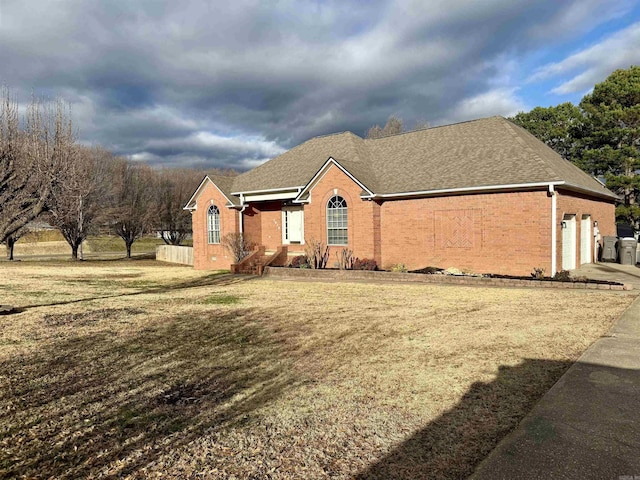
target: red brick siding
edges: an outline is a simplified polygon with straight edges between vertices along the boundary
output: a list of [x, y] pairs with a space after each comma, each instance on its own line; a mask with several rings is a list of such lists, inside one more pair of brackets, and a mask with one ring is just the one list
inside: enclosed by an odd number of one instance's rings
[[229, 269], [233, 259], [221, 244], [208, 244], [207, 231], [207, 210], [212, 203], [216, 205], [220, 212], [220, 228], [221, 238], [228, 233], [237, 231], [238, 225], [238, 212], [234, 209], [229, 209], [225, 205], [229, 202], [211, 182], [206, 184], [196, 202], [196, 209], [192, 214], [194, 258], [194, 268], [200, 270]]
[[602, 199], [595, 199], [573, 192], [560, 189], [557, 193], [557, 243], [556, 252], [557, 270], [560, 271], [562, 264], [562, 236], [561, 223], [565, 214], [576, 214], [576, 266], [580, 267], [581, 245], [581, 219], [583, 214], [591, 216], [591, 225], [593, 230], [593, 222], [597, 220], [599, 232], [603, 236], [616, 236], [615, 217], [615, 205], [613, 201], [608, 202]]
[[251, 242], [258, 244], [262, 244], [262, 220], [260, 215], [261, 213], [257, 206], [251, 204], [246, 207], [243, 213], [243, 231], [246, 239]]
[[258, 205], [261, 211], [262, 244], [269, 250], [274, 250], [282, 245], [282, 202], [265, 202]]
[[550, 273], [551, 263], [551, 199], [547, 197], [546, 191], [497, 193], [390, 201], [383, 203], [381, 208], [382, 266], [386, 267], [402, 262], [410, 269], [432, 266], [444, 268], [454, 267], [483, 273], [487, 272], [504, 274], [527, 275], [536, 267], [541, 267]]
[[250, 204], [243, 213], [244, 217], [243, 231], [247, 239], [258, 244], [265, 246], [267, 250], [274, 250], [282, 245], [282, 233], [281, 229], [282, 219], [282, 202], [278, 201], [270, 201], [268, 202], [258, 202]]
[[[401, 262], [411, 269], [428, 266], [453, 267], [479, 272], [527, 275], [537, 266], [551, 274], [551, 200], [545, 190], [529, 192], [512, 192], [387, 201], [380, 203], [360, 200], [361, 187], [335, 166], [330, 166], [325, 174], [311, 190], [310, 203], [304, 205], [305, 242], [314, 239], [327, 243], [326, 208], [328, 200], [336, 193], [346, 199], [348, 207], [348, 246], [358, 258], [374, 258], [383, 269]], [[238, 211], [224, 207], [228, 200], [209, 183], [201, 193], [193, 217], [194, 239], [194, 265], [196, 269], [227, 269], [233, 261], [220, 245], [207, 244], [206, 211], [212, 200], [219, 207], [221, 214], [221, 235], [238, 230]], [[591, 214], [591, 222], [598, 221], [601, 235], [615, 235], [615, 221], [614, 204], [562, 190], [557, 193], [557, 270], [562, 266], [562, 234], [560, 223], [565, 213], [575, 214], [577, 230], [576, 264], [580, 265], [580, 219], [583, 214]], [[264, 202], [248, 206], [244, 213], [244, 232], [250, 240], [274, 250], [282, 244], [282, 202]], [[333, 267], [337, 261], [336, 255], [344, 246], [332, 246], [328, 266]]]
[[[375, 208], [379, 208], [374, 202], [360, 200], [360, 194], [363, 189], [338, 168], [332, 165], [311, 190], [311, 202], [304, 205], [304, 224], [305, 242], [314, 239], [327, 243], [326, 217], [326, 209], [328, 200], [336, 194], [341, 196], [347, 201], [348, 237], [348, 243], [347, 248], [353, 250], [354, 256], [361, 258], [375, 258], [374, 235]], [[336, 254], [346, 247], [340, 246], [331, 246], [328, 267], [333, 267], [337, 261]]]

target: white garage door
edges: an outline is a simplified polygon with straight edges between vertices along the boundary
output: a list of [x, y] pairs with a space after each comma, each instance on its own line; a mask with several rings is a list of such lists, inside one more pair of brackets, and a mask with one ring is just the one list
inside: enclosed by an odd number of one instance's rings
[[562, 270], [572, 270], [576, 268], [576, 215], [565, 214], [563, 218], [562, 227]]
[[588, 215], [582, 215], [581, 224], [580, 263], [582, 264], [591, 263], [592, 253], [591, 240], [592, 236], [591, 227], [591, 217]]

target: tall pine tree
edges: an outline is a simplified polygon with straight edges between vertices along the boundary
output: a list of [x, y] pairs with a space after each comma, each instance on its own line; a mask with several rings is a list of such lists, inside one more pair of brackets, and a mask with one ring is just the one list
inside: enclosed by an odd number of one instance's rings
[[623, 220], [640, 226], [640, 208], [638, 204], [640, 187], [640, 66], [634, 66], [625, 70], [616, 70], [603, 82], [595, 86], [593, 92], [582, 99], [580, 107], [584, 114], [584, 124], [579, 142], [581, 147], [580, 162], [585, 170], [595, 175], [604, 175], [607, 187], [622, 196], [622, 204], [617, 207], [616, 213], [618, 220]]
[[575, 151], [576, 143], [575, 132], [579, 131], [584, 121], [582, 113], [579, 108], [568, 102], [556, 106], [544, 107], [537, 107], [526, 113], [522, 112], [511, 118], [513, 122], [527, 130], [554, 150], [564, 158], [571, 161], [575, 161]]

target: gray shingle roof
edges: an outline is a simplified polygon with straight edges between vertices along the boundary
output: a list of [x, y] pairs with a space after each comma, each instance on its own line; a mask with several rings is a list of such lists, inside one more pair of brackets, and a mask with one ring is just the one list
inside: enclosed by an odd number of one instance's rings
[[577, 189], [615, 198], [614, 194], [605, 188], [596, 180], [566, 160], [525, 130], [501, 117], [492, 117], [477, 120], [405, 133], [378, 139], [363, 139], [350, 132], [314, 138], [300, 145], [254, 169], [232, 179], [231, 192], [241, 192], [305, 186], [331, 156], [370, 190], [379, 195], [426, 191], [472, 188], [552, 182], [563, 182]]
[[364, 140], [349, 131], [336, 134], [313, 138], [308, 141], [261, 165], [235, 178], [233, 186], [235, 192], [242, 192], [296, 187], [306, 185], [328, 159], [330, 157], [339, 158], [355, 162], [362, 162], [367, 160], [368, 153], [363, 145]]
[[207, 175], [211, 180], [234, 205], [240, 205], [240, 200], [238, 197], [231, 194], [234, 181], [236, 177], [216, 175]]

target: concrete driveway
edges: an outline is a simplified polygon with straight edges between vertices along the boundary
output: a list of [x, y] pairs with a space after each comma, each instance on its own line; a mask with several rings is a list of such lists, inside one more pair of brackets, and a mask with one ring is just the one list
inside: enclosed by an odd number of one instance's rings
[[584, 264], [578, 269], [571, 271], [572, 277], [585, 276], [592, 279], [612, 281], [632, 285], [634, 290], [640, 290], [640, 267], [633, 265], [622, 265], [615, 263], [597, 263], [595, 264]]

